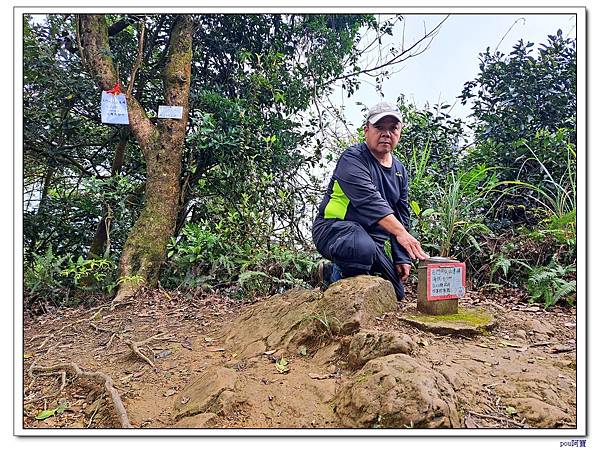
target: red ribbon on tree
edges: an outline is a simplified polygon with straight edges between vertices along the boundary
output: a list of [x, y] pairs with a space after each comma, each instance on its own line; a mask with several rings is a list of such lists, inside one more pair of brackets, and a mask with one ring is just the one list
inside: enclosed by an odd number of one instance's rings
[[117, 82], [112, 89], [111, 89], [105, 92], [110, 93], [116, 95], [121, 94], [121, 91], [120, 84]]

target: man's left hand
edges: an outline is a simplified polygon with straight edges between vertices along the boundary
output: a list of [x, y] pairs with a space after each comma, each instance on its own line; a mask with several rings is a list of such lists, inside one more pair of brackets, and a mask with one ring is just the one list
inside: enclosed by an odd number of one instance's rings
[[411, 264], [396, 264], [396, 270], [402, 282], [405, 282], [408, 278], [410, 274], [411, 268]]

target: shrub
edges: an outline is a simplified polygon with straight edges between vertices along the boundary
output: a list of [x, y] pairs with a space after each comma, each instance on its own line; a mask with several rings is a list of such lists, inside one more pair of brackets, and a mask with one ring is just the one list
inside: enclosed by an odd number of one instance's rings
[[24, 290], [30, 306], [36, 303], [51, 303], [57, 306], [71, 306], [79, 303], [78, 291], [84, 291], [88, 294], [92, 292], [100, 292], [111, 293], [115, 286], [116, 265], [114, 261], [102, 258], [92, 259], [85, 259], [81, 256], [75, 259], [70, 255], [56, 256], [53, 251], [52, 247], [48, 247], [45, 253], [41, 255], [33, 254], [32, 262], [25, 266], [24, 277]]
[[163, 280], [165, 286], [225, 290], [240, 300], [254, 295], [263, 295], [272, 294], [296, 286], [307, 286], [313, 276], [318, 260], [317, 255], [301, 247], [294, 248], [256, 232], [254, 242], [247, 240], [227, 218], [215, 223], [205, 221], [187, 224], [183, 229], [179, 240], [172, 239], [168, 253], [170, 259]]
[[481, 252], [480, 239], [491, 232], [483, 222], [487, 208], [486, 194], [494, 187], [495, 180], [490, 168], [483, 166], [478, 166], [468, 171], [448, 174], [443, 183], [435, 185], [428, 193], [427, 205], [422, 207], [414, 200], [410, 202], [411, 208], [417, 219], [413, 222], [415, 233], [420, 240], [425, 250], [441, 256], [453, 256], [461, 259], [468, 260], [472, 252]]
[[68, 290], [62, 271], [62, 266], [67, 258], [66, 256], [56, 257], [51, 246], [42, 255], [34, 254], [31, 263], [25, 267], [24, 274], [24, 290], [31, 298], [44, 297], [51, 301], [56, 301], [65, 296]]
[[115, 286], [113, 282], [116, 268], [115, 262], [109, 259], [101, 258], [84, 259], [80, 255], [74, 262], [72, 257], [68, 257], [68, 262], [66, 268], [61, 271], [61, 275], [67, 278], [72, 286], [87, 290], [97, 291], [100, 290], [106, 290], [110, 293]]
[[552, 306], [562, 299], [565, 299], [571, 305], [575, 302], [576, 286], [576, 281], [573, 276], [576, 270], [575, 265], [562, 266], [554, 257], [551, 263], [546, 266], [536, 267], [532, 269], [528, 279], [527, 287], [530, 294], [530, 302], [543, 301], [545, 309]]

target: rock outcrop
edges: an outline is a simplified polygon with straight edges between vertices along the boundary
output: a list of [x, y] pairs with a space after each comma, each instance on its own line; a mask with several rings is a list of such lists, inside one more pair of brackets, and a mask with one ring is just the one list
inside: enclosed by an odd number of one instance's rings
[[394, 332], [366, 331], [362, 331], [355, 334], [350, 341], [348, 353], [348, 362], [351, 368], [359, 368], [370, 360], [380, 357], [396, 353], [411, 354], [414, 349], [414, 343], [410, 336]]
[[509, 403], [518, 411], [519, 417], [524, 417], [529, 425], [541, 428], [555, 428], [560, 426], [564, 423], [570, 421], [568, 414], [560, 408], [556, 406], [535, 398], [527, 397], [529, 398], [515, 398]]
[[[230, 407], [237, 402], [235, 400], [236, 380], [237, 376], [234, 370], [222, 367], [215, 366], [210, 368], [192, 383], [185, 388], [180, 393], [175, 399], [175, 416], [176, 420], [191, 416], [210, 413], [215, 414], [227, 414]], [[212, 418], [212, 416], [202, 416], [206, 418]]]
[[[326, 422], [349, 428], [459, 428], [464, 425], [457, 411], [477, 402], [476, 398], [481, 395], [484, 380], [506, 378], [512, 382], [493, 382], [494, 395], [516, 410], [517, 417], [536, 427], [560, 427], [570, 423], [567, 411], [570, 407], [560, 399], [552, 382], [559, 374], [553, 373], [544, 378], [536, 366], [528, 363], [525, 369], [513, 365], [511, 355], [502, 359], [490, 350], [489, 355], [474, 345], [472, 350], [464, 349], [456, 360], [443, 354], [423, 353], [411, 336], [397, 331], [378, 331], [376, 324], [382, 315], [397, 312], [396, 298], [391, 283], [378, 277], [361, 276], [338, 281], [323, 293], [318, 290], [296, 289], [277, 295], [249, 307], [222, 333], [225, 367], [210, 367], [175, 398], [174, 413], [177, 427], [204, 428], [219, 426], [220, 421], [231, 418], [263, 403], [278, 414], [297, 414], [293, 402], [323, 402], [327, 404]], [[451, 317], [404, 316], [404, 321], [441, 334], [475, 334], [494, 326], [494, 318], [486, 310], [464, 308]], [[292, 370], [288, 373], [264, 364], [265, 359], [271, 364], [284, 354], [289, 359]], [[237, 372], [251, 366], [262, 367], [259, 379], [248, 378]], [[550, 333], [541, 322], [532, 320], [528, 326], [535, 334]], [[292, 394], [285, 397], [279, 387], [289, 383]], [[311, 395], [302, 401], [306, 389], [312, 389]], [[310, 425], [304, 417], [296, 423]], [[268, 417], [277, 423], [277, 415]], [[253, 391], [247, 388], [255, 381]]]
[[226, 332], [224, 340], [225, 346], [241, 358], [248, 358], [259, 355], [266, 351], [281, 350], [296, 352], [300, 345], [314, 346], [329, 340], [336, 335], [350, 335], [374, 323], [376, 317], [396, 310], [396, 299], [391, 283], [379, 277], [367, 276], [359, 276], [338, 281], [323, 293], [318, 290], [294, 289], [272, 297], [250, 308], [239, 317]]
[[370, 428], [374, 427], [389, 428], [448, 428], [461, 427], [456, 404], [456, 396], [452, 388], [441, 374], [421, 365], [412, 357], [402, 354], [394, 354], [371, 360], [346, 383], [342, 387], [337, 397], [336, 412], [343, 426], [354, 428]]

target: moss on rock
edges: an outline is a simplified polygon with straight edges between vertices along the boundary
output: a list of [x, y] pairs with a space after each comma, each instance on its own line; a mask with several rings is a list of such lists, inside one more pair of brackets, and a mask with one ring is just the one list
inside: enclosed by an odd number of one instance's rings
[[495, 325], [494, 316], [483, 308], [460, 308], [456, 314], [440, 315], [431, 315], [419, 313], [405, 316], [403, 320], [422, 329], [443, 334], [473, 334], [484, 333]]

